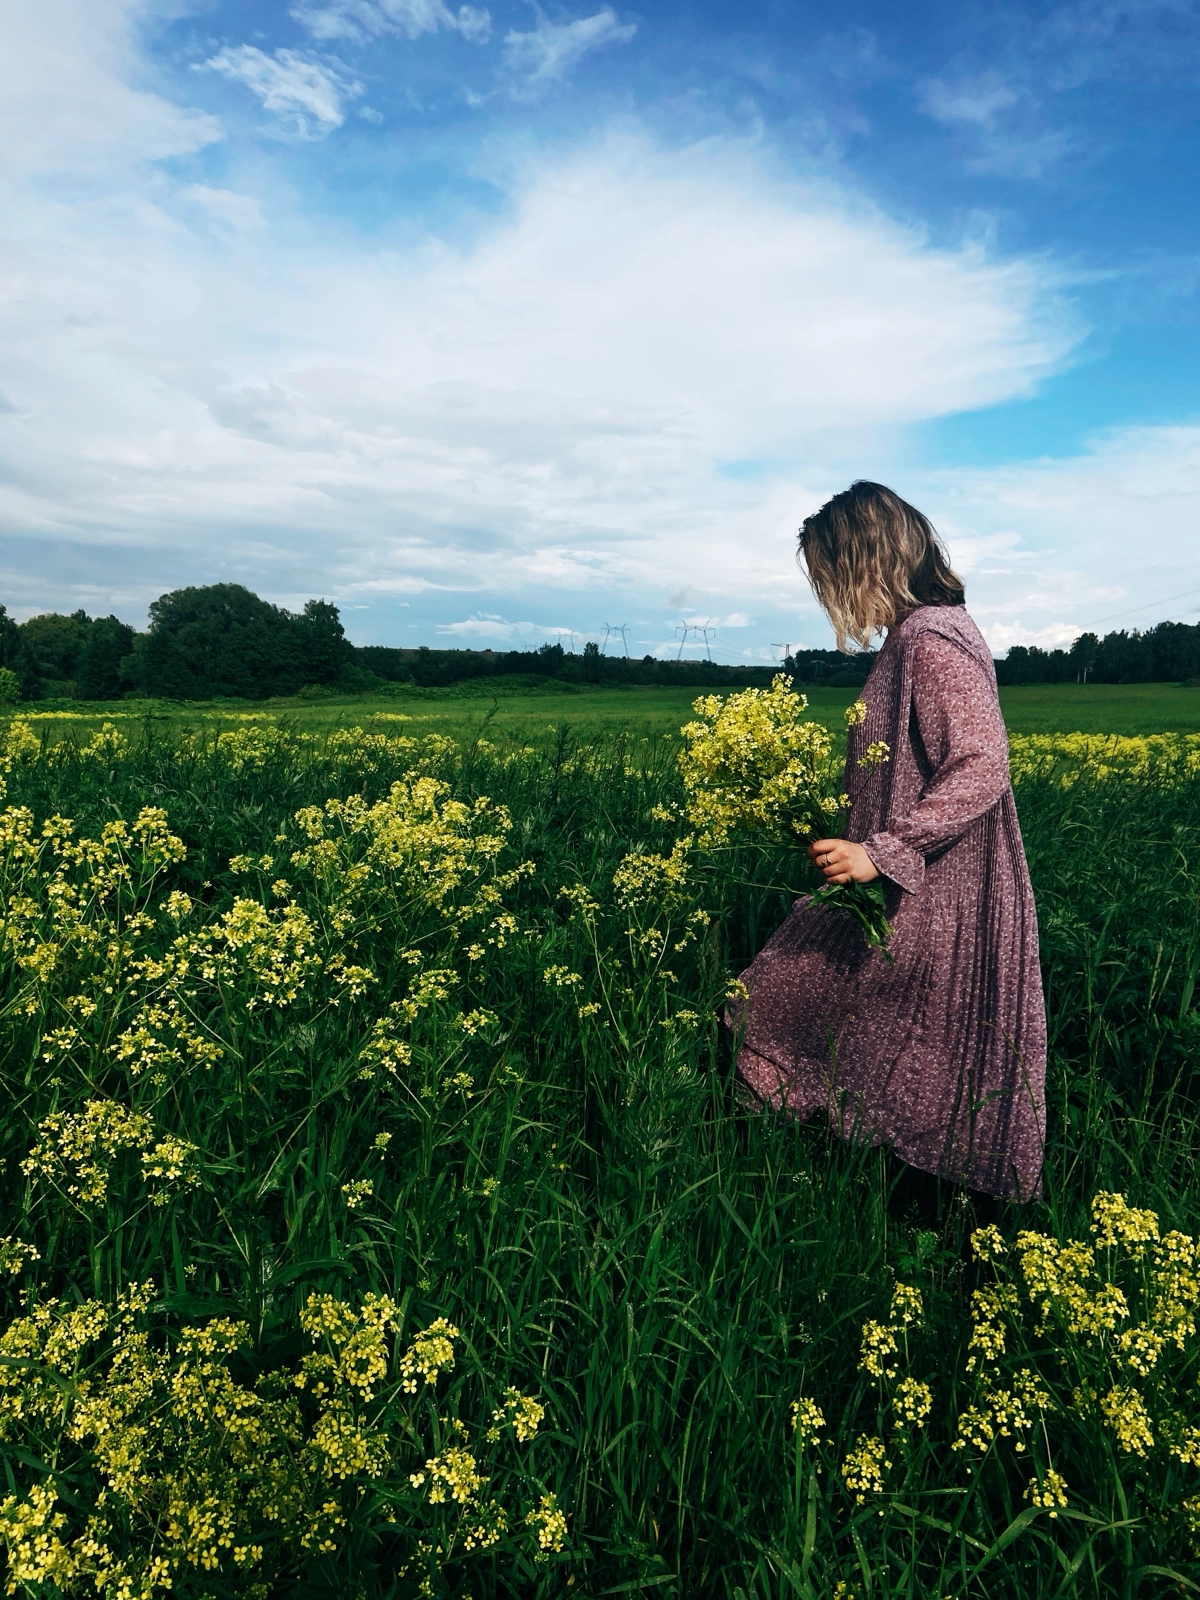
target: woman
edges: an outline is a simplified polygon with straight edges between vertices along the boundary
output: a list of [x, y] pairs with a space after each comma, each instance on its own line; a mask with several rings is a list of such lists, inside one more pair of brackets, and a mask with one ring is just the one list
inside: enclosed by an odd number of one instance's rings
[[[1034, 904], [1008, 771], [1007, 742], [990, 651], [964, 608], [964, 591], [925, 516], [884, 486], [860, 480], [804, 522], [799, 541], [812, 589], [832, 621], [841, 650], [849, 638], [865, 648], [878, 630], [888, 633], [863, 690], [867, 717], [850, 731], [844, 787], [852, 802], [844, 839], [818, 840], [808, 852], [828, 883], [883, 881], [894, 931], [887, 961], [845, 914], [803, 898], [742, 977], [749, 993], [740, 1017], [739, 1074], [759, 1101], [805, 1120], [823, 1108], [843, 1134], [886, 1143], [910, 1166], [991, 1194], [1025, 1201], [1039, 1193], [1044, 1133], [1045, 1024]], [[875, 741], [885, 741], [891, 754], [881, 767], [860, 760]]]

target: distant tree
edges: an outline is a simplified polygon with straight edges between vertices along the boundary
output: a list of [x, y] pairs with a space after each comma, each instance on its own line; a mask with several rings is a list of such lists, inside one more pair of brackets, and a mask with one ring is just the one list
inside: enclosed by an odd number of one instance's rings
[[1099, 638], [1089, 631], [1078, 636], [1067, 652], [1060, 649], [1047, 652], [1035, 646], [1013, 646], [997, 665], [998, 680], [1003, 684], [1078, 682], [1126, 683], [1178, 681], [1200, 675], [1200, 626], [1163, 621], [1145, 632], [1118, 630]]
[[70, 697], [76, 693], [76, 680], [91, 622], [84, 610], [68, 615], [51, 613], [35, 616], [18, 626], [20, 638], [15, 667], [21, 682], [22, 697], [30, 700], [46, 694]]
[[327, 601], [314, 599], [307, 601], [303, 613], [293, 621], [300, 644], [301, 660], [306, 683], [331, 685], [343, 678], [351, 664], [353, 651], [346, 638], [337, 607]]
[[310, 600], [298, 616], [263, 600], [241, 585], [228, 583], [177, 590], [164, 595], [150, 605], [150, 631], [136, 642], [128, 658], [128, 672], [146, 694], [171, 698], [202, 699], [217, 696], [260, 698], [292, 694], [308, 684], [329, 685], [361, 675], [335, 605], [323, 600]]
[[111, 615], [93, 620], [88, 628], [76, 675], [76, 692], [79, 698], [86, 700], [109, 700], [117, 698], [132, 684], [126, 663], [133, 649], [135, 636], [134, 629]]
[[150, 627], [144, 646], [136, 653], [133, 664], [143, 690], [150, 695], [187, 699], [203, 699], [219, 696], [258, 698], [294, 692], [307, 681], [302, 662], [303, 650], [293, 617], [238, 584], [219, 584], [171, 591], [150, 604]]
[[1152, 677], [1154, 681], [1182, 680], [1200, 675], [1200, 625], [1161, 622], [1142, 636], [1149, 651]]
[[388, 682], [398, 682], [413, 681], [413, 672], [403, 650], [397, 647], [369, 646], [356, 648], [351, 646], [352, 658], [366, 672]]
[[0, 604], [0, 666], [14, 669], [20, 651], [21, 639], [19, 628], [15, 621], [9, 617], [5, 605]]
[[15, 671], [8, 667], [0, 667], [0, 705], [14, 705], [20, 698], [20, 681]]
[[1099, 645], [1097, 634], [1086, 632], [1076, 638], [1070, 648], [1069, 658], [1075, 670], [1076, 681], [1087, 682], [1094, 673]]
[[1107, 683], [1125, 683], [1151, 681], [1153, 675], [1151, 650], [1145, 638], [1135, 630], [1128, 632], [1122, 630], [1105, 635], [1099, 644], [1095, 668], [1095, 681]]

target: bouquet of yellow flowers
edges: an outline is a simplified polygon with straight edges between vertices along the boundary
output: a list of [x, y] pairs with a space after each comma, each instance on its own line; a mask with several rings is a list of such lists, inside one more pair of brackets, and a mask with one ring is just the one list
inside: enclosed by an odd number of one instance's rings
[[[827, 729], [817, 722], [802, 720], [808, 700], [791, 690], [791, 677], [777, 675], [769, 690], [750, 689], [729, 697], [701, 696], [692, 705], [698, 717], [680, 730], [687, 744], [678, 758], [686, 796], [686, 814], [703, 848], [723, 847], [733, 834], [746, 833], [805, 846], [831, 834], [850, 802], [839, 790], [837, 771], [830, 759], [833, 741]], [[860, 923], [869, 944], [885, 951], [892, 930], [885, 915], [882, 883], [878, 879], [869, 884], [851, 883], [825, 886], [813, 899], [846, 912]], [[862, 757], [866, 765], [879, 765], [888, 759], [887, 745], [877, 741]], [[866, 707], [860, 699], [845, 711], [848, 727], [864, 719]]]

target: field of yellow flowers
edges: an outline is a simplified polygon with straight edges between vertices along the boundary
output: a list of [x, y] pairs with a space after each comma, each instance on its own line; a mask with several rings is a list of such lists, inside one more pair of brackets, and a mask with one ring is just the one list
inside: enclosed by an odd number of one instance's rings
[[896, 1203], [889, 1157], [751, 1114], [738, 1101], [715, 1021], [733, 979], [808, 881], [794, 849], [683, 847], [672, 825], [684, 792], [670, 741], [560, 735], [546, 748], [410, 737], [385, 723], [313, 734], [262, 721], [222, 733], [115, 729], [50, 743], [18, 719], [0, 735], [3, 950], [3, 1236], [0, 1240], [0, 1558], [8, 1594], [143, 1597], [662, 1595], [723, 1597], [1144, 1596], [1200, 1590], [1200, 1089], [1193, 1064], [1200, 1039], [1200, 739], [1014, 738], [1013, 769], [1039, 902], [1052, 1037], [1047, 1198], [983, 1227], [964, 1198], [938, 1233]]

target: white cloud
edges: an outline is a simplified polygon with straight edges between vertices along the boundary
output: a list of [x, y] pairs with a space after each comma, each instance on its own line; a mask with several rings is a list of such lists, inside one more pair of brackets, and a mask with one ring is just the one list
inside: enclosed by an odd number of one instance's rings
[[280, 49], [271, 56], [253, 45], [226, 47], [202, 65], [244, 85], [260, 98], [265, 109], [286, 118], [300, 137], [321, 137], [344, 122], [343, 102], [362, 94], [362, 85], [347, 79], [337, 66], [314, 60], [290, 49]]
[[476, 42], [484, 42], [490, 34], [491, 18], [486, 9], [466, 4], [453, 11], [440, 0], [336, 0], [330, 5], [299, 4], [290, 13], [317, 39], [323, 41], [344, 38], [360, 42], [387, 34], [401, 35], [411, 40], [440, 29], [459, 32], [464, 38]]
[[533, 650], [547, 642], [562, 642], [568, 649], [576, 640], [580, 649], [587, 636], [564, 625], [551, 625], [526, 621], [510, 622], [501, 616], [490, 614], [477, 614], [471, 617], [437, 625], [437, 632], [467, 646]]
[[1200, 425], [1125, 428], [1099, 437], [1080, 455], [985, 469], [961, 469], [917, 476], [908, 488], [945, 531], [951, 554], [968, 584], [968, 603], [997, 653], [1014, 643], [1062, 644], [1084, 630], [1147, 627], [1162, 619], [1194, 620], [1200, 610], [1200, 549], [1194, 535], [1200, 519]]
[[957, 79], [934, 78], [923, 81], [918, 87], [917, 98], [922, 110], [934, 119], [947, 124], [963, 123], [988, 129], [994, 127], [1000, 113], [1009, 111], [1025, 98], [1025, 93], [1009, 83], [996, 70]]
[[[289, 187], [276, 185], [266, 226], [253, 226], [253, 201], [237, 191], [110, 162], [106, 189], [62, 195], [26, 174], [20, 208], [9, 205], [5, 267], [12, 293], [0, 310], [7, 410], [0, 417], [0, 574], [11, 606], [115, 608], [140, 621], [147, 598], [177, 584], [233, 577], [282, 600], [317, 593], [381, 605], [404, 595], [431, 624], [501, 607], [514, 617], [575, 614], [589, 624], [659, 612], [650, 636], [670, 639], [667, 595], [687, 584], [686, 614], [720, 617], [725, 648], [795, 635], [816, 613], [793, 563], [794, 529], [804, 512], [855, 473], [896, 459], [898, 431], [945, 413], [1029, 393], [1067, 358], [1077, 331], [1044, 262], [994, 261], [979, 249], [943, 249], [838, 186], [795, 180], [759, 144], [723, 139], [669, 151], [629, 131], [559, 156], [536, 156], [493, 179], [507, 191], [474, 219], [455, 217], [455, 240], [386, 246], [289, 209]], [[223, 51], [221, 68], [307, 127], [335, 126], [349, 91], [338, 71], [301, 55]], [[753, 457], [794, 464], [758, 479], [725, 476], [720, 464]], [[122, 105], [118, 78], [96, 89], [98, 107]], [[148, 151], [162, 148], [161, 127], [190, 128], [165, 118], [144, 134]]]
[[552, 23], [539, 12], [538, 26], [530, 32], [509, 31], [504, 40], [504, 64], [513, 79], [512, 92], [519, 96], [534, 96], [564, 78], [571, 68], [590, 51], [607, 45], [628, 43], [636, 34], [636, 24], [620, 24], [611, 6], [605, 6], [595, 14], [563, 23]]
[[201, 208], [218, 223], [235, 230], [262, 227], [263, 220], [260, 202], [256, 197], [225, 189], [199, 184], [189, 184], [180, 189], [179, 198], [186, 203]]
[[209, 115], [174, 104], [135, 84], [142, 76], [135, 31], [147, 7], [143, 0], [7, 0], [4, 10], [4, 47], [0, 54], [0, 171], [25, 179], [36, 173], [63, 171], [100, 175], [115, 165], [187, 154], [223, 137], [220, 123]]

